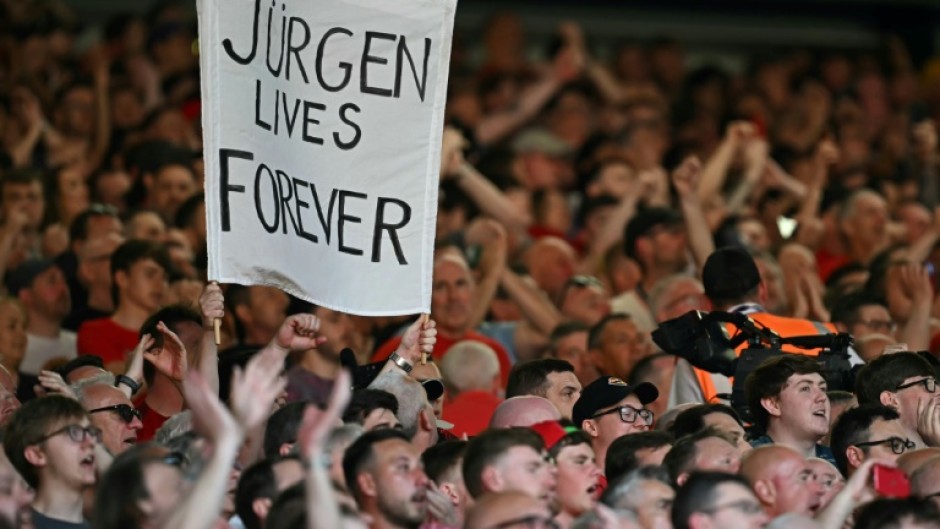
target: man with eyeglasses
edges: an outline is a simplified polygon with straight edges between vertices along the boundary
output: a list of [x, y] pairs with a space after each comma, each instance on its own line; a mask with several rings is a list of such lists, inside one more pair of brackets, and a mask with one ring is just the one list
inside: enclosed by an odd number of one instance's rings
[[91, 527], [83, 517], [84, 491], [96, 484], [96, 468], [95, 449], [101, 438], [101, 430], [91, 424], [89, 416], [78, 402], [68, 397], [53, 395], [32, 400], [23, 405], [12, 417], [5, 432], [4, 449], [10, 461], [24, 479], [36, 492], [31, 508], [32, 521], [36, 529], [87, 529]]
[[856, 391], [860, 404], [881, 404], [895, 409], [906, 432], [906, 437], [920, 446], [922, 442], [929, 446], [940, 446], [940, 392], [937, 387], [936, 372], [932, 365], [917, 353], [909, 352], [900, 352], [881, 356], [865, 366], [859, 371], [856, 381]]
[[682, 487], [677, 491], [672, 510], [672, 523], [674, 529], [759, 529], [765, 526], [770, 519], [744, 479], [736, 475], [710, 472], [692, 474]]
[[621, 436], [650, 430], [654, 421], [654, 414], [644, 406], [658, 399], [659, 393], [654, 384], [644, 383], [631, 386], [617, 377], [601, 377], [584, 388], [573, 409], [573, 422], [587, 433], [591, 438], [598, 466], [604, 469], [608, 447], [613, 441]]
[[843, 412], [832, 430], [831, 445], [839, 470], [846, 476], [853, 475], [865, 460], [871, 458], [894, 462], [901, 455], [916, 448], [916, 443], [909, 439], [898, 414], [894, 409], [878, 404], [867, 404]]
[[141, 412], [135, 408], [124, 392], [108, 383], [92, 383], [81, 388], [78, 392], [80, 402], [89, 414], [92, 424], [102, 431], [102, 442], [104, 446], [115, 457], [137, 443], [138, 433], [142, 428]]

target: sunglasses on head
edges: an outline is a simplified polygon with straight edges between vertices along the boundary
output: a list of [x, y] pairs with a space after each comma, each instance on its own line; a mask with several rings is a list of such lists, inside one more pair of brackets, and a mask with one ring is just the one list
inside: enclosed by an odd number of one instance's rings
[[126, 423], [131, 423], [135, 418], [142, 421], [142, 413], [137, 409], [127, 404], [119, 404], [90, 410], [87, 412], [91, 414], [109, 411], [116, 412], [121, 419]]

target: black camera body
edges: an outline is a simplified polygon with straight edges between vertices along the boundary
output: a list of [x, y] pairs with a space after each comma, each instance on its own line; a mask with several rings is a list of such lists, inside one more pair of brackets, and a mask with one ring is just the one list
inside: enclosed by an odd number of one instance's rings
[[[751, 420], [744, 387], [747, 376], [763, 362], [770, 357], [793, 353], [784, 352], [780, 347], [784, 344], [799, 348], [822, 349], [817, 358], [830, 390], [853, 390], [854, 382], [848, 351], [852, 343], [851, 336], [845, 333], [790, 337], [781, 337], [771, 329], [761, 326], [742, 313], [691, 311], [678, 318], [664, 322], [652, 334], [653, 341], [664, 351], [683, 358], [697, 368], [734, 378], [730, 400], [732, 406], [746, 422]], [[728, 336], [725, 330], [725, 324], [730, 324], [738, 330], [734, 335]], [[746, 341], [749, 345], [738, 356], [736, 349]]]

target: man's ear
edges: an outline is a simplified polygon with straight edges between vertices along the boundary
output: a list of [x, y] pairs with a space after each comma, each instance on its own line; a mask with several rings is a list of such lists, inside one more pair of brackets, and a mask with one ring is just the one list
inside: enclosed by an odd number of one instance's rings
[[846, 448], [846, 455], [848, 463], [850, 467], [858, 468], [862, 463], [865, 459], [864, 452], [859, 448], [855, 446], [850, 446]]
[[676, 479], [677, 484], [681, 487], [687, 481], [690, 476], [691, 475], [687, 472], [682, 472], [684, 473], [679, 474]]
[[426, 431], [432, 431], [436, 429], [436, 418], [431, 408], [427, 407], [419, 412], [419, 426], [421, 430]]
[[897, 395], [895, 392], [885, 390], [880, 393], [879, 398], [881, 404], [885, 406], [890, 407], [897, 410], [899, 407], [899, 403]]
[[776, 492], [773, 484], [766, 480], [759, 480], [754, 483], [753, 488], [755, 494], [762, 504], [771, 505], [775, 503]]
[[372, 475], [366, 472], [361, 472], [355, 477], [360, 491], [363, 496], [372, 497], [378, 497], [378, 492], [377, 487]]
[[458, 491], [458, 487], [454, 484], [449, 482], [443, 482], [439, 484], [439, 488], [441, 492], [448, 496], [454, 505], [459, 505], [460, 501], [460, 495]]
[[126, 288], [128, 280], [127, 276], [127, 272], [123, 270], [117, 270], [114, 274], [113, 280], [115, 285], [117, 286], [119, 290]]
[[502, 477], [495, 467], [489, 466], [484, 468], [481, 474], [481, 482], [485, 490], [482, 492], [500, 492], [503, 488], [503, 481]]
[[713, 527], [711, 522], [711, 518], [705, 513], [700, 512], [692, 513], [688, 520], [688, 525], [689, 529], [712, 529]]
[[42, 449], [37, 445], [29, 445], [24, 450], [24, 457], [31, 465], [39, 467], [46, 465], [46, 456]]
[[593, 438], [598, 438], [599, 434], [596, 422], [594, 419], [584, 419], [581, 426], [583, 431]]
[[252, 510], [255, 515], [259, 520], [264, 521], [267, 517], [273, 502], [271, 498], [256, 498], [252, 503]]
[[652, 240], [647, 236], [642, 237], [638, 237], [634, 243], [635, 253], [638, 262], [642, 260], [642, 257], [647, 255], [651, 252]]
[[762, 399], [761, 398], [760, 402], [762, 406], [767, 412], [771, 416], [776, 417], [780, 417], [781, 411], [779, 403], [779, 399], [776, 397], [766, 397]]

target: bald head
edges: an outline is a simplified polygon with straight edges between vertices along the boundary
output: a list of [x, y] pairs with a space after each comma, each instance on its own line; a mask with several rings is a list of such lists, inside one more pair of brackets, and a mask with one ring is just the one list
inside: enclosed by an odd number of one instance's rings
[[137, 433], [143, 426], [140, 418], [135, 414], [136, 410], [127, 396], [122, 391], [110, 384], [94, 383], [80, 388], [77, 392], [81, 403], [85, 410], [89, 411], [92, 424], [102, 430], [102, 443], [111, 454], [116, 455], [121, 453], [137, 443]]
[[754, 492], [769, 515], [774, 516], [790, 513], [812, 516], [822, 503], [823, 489], [814, 481], [812, 468], [803, 456], [793, 449], [779, 445], [772, 445], [755, 448], [746, 455], [740, 468], [740, 473], [750, 484]]
[[445, 385], [452, 391], [452, 396], [467, 391], [477, 390], [482, 391], [492, 391], [498, 386], [497, 378], [500, 372], [499, 362], [495, 350], [482, 342], [467, 340], [457, 343], [447, 350], [441, 362], [441, 370]]
[[552, 516], [547, 506], [542, 502], [528, 494], [517, 491], [507, 491], [503, 492], [486, 494], [476, 500], [473, 506], [468, 513], [464, 529], [483, 529], [496, 526], [502, 526], [510, 522], [536, 516], [540, 516], [547, 520]]
[[540, 422], [549, 421], [556, 421], [562, 418], [560, 413], [550, 401], [541, 397], [527, 395], [523, 396], [513, 397], [502, 402], [495, 410], [490, 423], [490, 428], [527, 427]]

